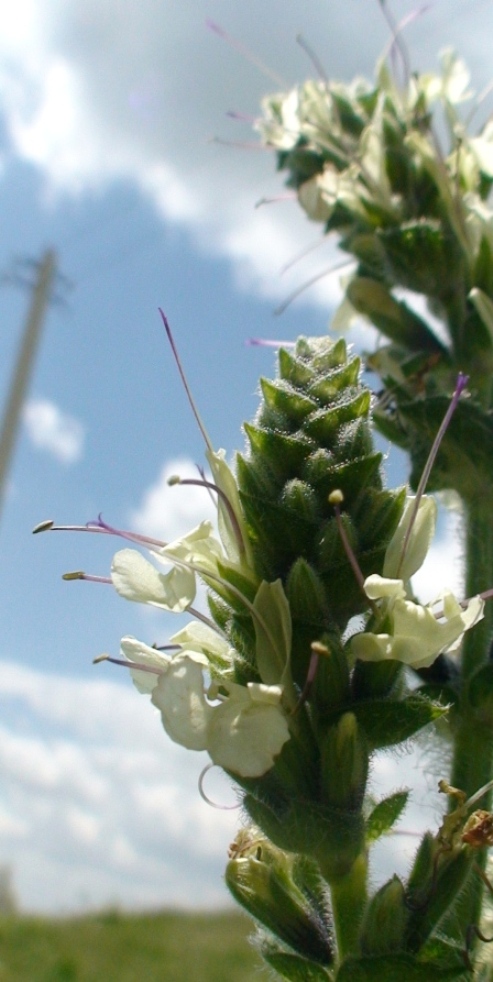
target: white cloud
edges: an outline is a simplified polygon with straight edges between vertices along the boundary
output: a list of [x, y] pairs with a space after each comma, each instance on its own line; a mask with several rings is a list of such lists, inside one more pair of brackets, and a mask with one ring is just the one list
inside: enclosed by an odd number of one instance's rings
[[80, 421], [65, 413], [54, 403], [46, 399], [34, 399], [27, 402], [23, 410], [23, 421], [30, 440], [38, 449], [46, 451], [65, 464], [71, 464], [76, 462], [81, 458], [83, 451], [85, 430]]
[[[47, 674], [6, 661], [0, 662], [0, 865], [7, 864], [13, 869], [15, 889], [25, 909], [58, 912], [117, 903], [130, 908], [173, 905], [184, 907], [224, 906], [230, 900], [222, 880], [228, 846], [238, 826], [238, 811], [210, 808], [198, 794], [198, 777], [207, 760], [206, 755], [189, 752], [169, 741], [148, 698], [138, 695], [127, 677], [121, 682], [95, 676], [94, 681]], [[436, 790], [436, 778], [429, 773], [423, 760], [405, 752], [380, 758], [373, 771], [372, 792], [379, 797], [404, 784], [417, 788], [402, 825], [414, 835], [427, 826], [435, 828], [441, 802], [436, 794], [426, 801], [423, 772], [429, 789]], [[393, 865], [403, 874], [417, 845], [414, 837], [385, 840], [372, 869], [374, 882], [392, 873]], [[218, 784], [214, 769], [206, 778], [206, 790], [213, 801], [230, 807], [235, 795], [223, 776]]]
[[168, 486], [168, 479], [176, 475], [184, 479], [200, 480], [200, 475], [195, 463], [186, 457], [170, 460], [164, 464], [156, 482], [144, 492], [140, 506], [131, 515], [131, 527], [139, 532], [168, 542], [182, 536], [203, 520], [215, 521], [216, 509], [207, 489], [203, 487], [180, 485]]
[[[2, 723], [0, 730], [0, 861], [11, 865], [20, 902], [31, 909], [56, 910], [118, 902], [132, 907], [174, 904], [185, 906], [225, 905], [229, 898], [221, 880], [228, 845], [238, 821], [238, 813], [210, 808], [198, 795], [198, 777], [207, 760], [204, 754], [194, 755], [171, 743], [163, 732], [158, 715], [147, 699], [138, 695], [127, 678], [121, 682], [100, 680], [89, 681], [41, 673], [9, 662], [0, 663], [0, 700]], [[224, 793], [229, 805], [231, 791]]]
[[[283, 191], [271, 154], [225, 147], [209, 142], [213, 135], [252, 142], [250, 126], [225, 120], [226, 110], [235, 109], [257, 114], [261, 96], [278, 87], [205, 27], [206, 16], [216, 20], [286, 78], [286, 86], [314, 72], [295, 38], [301, 29], [332, 77], [348, 78], [357, 73], [372, 74], [374, 62], [387, 40], [387, 30], [377, 4], [362, 0], [303, 3], [299, 0], [244, 3], [210, 0], [206, 5], [149, 0], [123, 6], [116, 0], [67, 0], [43, 5], [23, 0], [13, 5], [3, 0], [0, 52], [0, 82], [5, 119], [14, 152], [40, 166], [51, 186], [73, 192], [119, 178], [130, 180], [153, 200], [166, 219], [187, 225], [201, 248], [230, 256], [240, 283], [265, 295], [283, 297], [313, 273], [313, 260], [280, 279], [279, 269], [313, 239], [317, 229], [303, 218], [296, 204], [284, 203], [254, 210], [255, 202]], [[489, 53], [486, 43], [493, 16], [485, 7], [459, 0], [447, 0], [447, 5], [436, 4], [406, 32], [413, 63], [429, 68], [444, 43], [455, 44], [472, 62], [478, 87], [489, 80]], [[327, 305], [334, 300], [333, 284], [324, 282], [305, 294], [305, 301]], [[396, 16], [403, 16], [414, 8], [414, 0], [394, 3]]]
[[[15, 888], [25, 909], [48, 911], [74, 910], [117, 903], [131, 908], [175, 905], [184, 907], [225, 905], [229, 898], [222, 881], [227, 849], [238, 825], [238, 812], [211, 808], [198, 795], [198, 778], [208, 759], [171, 743], [162, 730], [158, 712], [116, 670], [99, 667], [92, 680], [46, 674], [5, 660], [0, 663], [0, 859], [13, 867]], [[441, 762], [429, 734], [425, 743], [415, 752], [380, 756], [374, 764], [370, 788], [377, 798], [404, 785], [413, 788], [411, 800], [399, 827], [410, 834], [383, 839], [372, 859], [372, 880], [376, 884], [396, 870], [403, 876], [417, 846], [417, 835], [426, 827], [436, 830], [443, 803], [436, 790]], [[452, 575], [461, 545], [457, 516], [451, 515], [431, 551], [417, 585], [420, 595], [436, 596], [437, 583], [462, 591]], [[185, 518], [163, 506], [158, 492], [168, 495], [165, 476], [177, 470], [185, 473], [191, 462], [173, 460], [163, 470], [163, 478], [148, 495], [140, 514], [140, 525], [152, 534], [164, 511], [174, 531]], [[206, 778], [206, 792], [213, 801], [229, 807], [234, 799], [233, 788], [213, 770]], [[202, 513], [202, 502], [195, 502], [186, 518], [193, 521], [193, 508]]]

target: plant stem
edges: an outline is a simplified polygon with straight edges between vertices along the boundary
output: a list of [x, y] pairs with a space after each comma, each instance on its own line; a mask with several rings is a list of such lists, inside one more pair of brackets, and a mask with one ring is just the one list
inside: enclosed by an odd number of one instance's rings
[[[467, 684], [473, 674], [488, 661], [493, 631], [493, 603], [486, 601], [484, 618], [464, 636], [461, 665], [462, 684], [461, 701], [459, 712], [459, 723], [456, 734], [452, 775], [452, 783], [466, 793], [468, 797], [491, 778], [493, 751], [493, 732], [470, 703], [468, 697]], [[473, 596], [493, 585], [493, 511], [488, 496], [487, 500], [475, 501], [466, 514], [466, 596]]]
[[339, 961], [350, 954], [354, 955], [358, 954], [358, 937], [363, 913], [367, 899], [367, 877], [368, 865], [366, 853], [362, 853], [355, 862], [350, 872], [344, 877], [330, 884], [332, 911]]
[[[474, 673], [489, 660], [489, 652], [493, 631], [493, 603], [487, 601], [485, 608], [485, 616], [464, 638], [461, 664], [462, 686], [456, 726], [454, 733], [454, 750], [451, 773], [451, 784], [465, 792], [468, 797], [490, 780], [492, 776], [493, 754], [493, 729], [470, 703], [468, 695], [468, 683]], [[493, 514], [489, 498], [486, 494], [482, 500], [475, 500], [466, 511], [466, 596], [472, 596], [493, 585]], [[478, 924], [481, 910], [482, 886], [479, 875], [471, 881], [469, 892], [461, 901], [459, 915], [466, 930], [469, 924]], [[487, 854], [484, 848], [478, 852], [477, 862], [483, 869], [486, 863]], [[491, 794], [480, 801], [479, 807], [488, 809], [491, 801]]]

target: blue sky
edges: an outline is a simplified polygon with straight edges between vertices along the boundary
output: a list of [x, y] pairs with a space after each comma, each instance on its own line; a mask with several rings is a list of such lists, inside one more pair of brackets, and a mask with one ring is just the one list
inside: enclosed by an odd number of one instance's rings
[[[370, 73], [388, 35], [377, 5], [369, 0], [209, 0], [159, 1], [28, 0], [0, 1], [0, 273], [8, 273], [15, 258], [39, 259], [47, 246], [57, 249], [60, 272], [73, 283], [62, 304], [50, 306], [1, 517], [0, 585], [4, 609], [0, 666], [0, 863], [10, 863], [23, 907], [57, 912], [119, 901], [128, 906], [226, 904], [221, 872], [238, 816], [208, 807], [198, 796], [197, 779], [205, 760], [169, 743], [153, 711], [118, 669], [90, 664], [100, 651], [116, 652], [123, 633], [162, 642], [178, 625], [121, 600], [105, 586], [61, 582], [60, 573], [74, 568], [107, 575], [115, 544], [99, 536], [58, 534], [32, 538], [31, 527], [46, 517], [61, 523], [84, 523], [101, 512], [111, 524], [151, 530], [168, 540], [198, 522], [209, 505], [200, 493], [165, 487], [165, 475], [202, 461], [204, 449], [168, 347], [156, 308], [164, 307], [212, 442], [231, 453], [242, 447], [241, 422], [255, 413], [258, 375], [272, 372], [272, 352], [244, 345], [249, 336], [284, 338], [325, 331], [338, 294], [337, 278], [326, 278], [277, 318], [273, 309], [300, 283], [328, 265], [335, 253], [325, 242], [286, 276], [279, 271], [318, 235], [290, 202], [254, 209], [259, 198], [283, 191], [270, 154], [211, 142], [215, 135], [230, 141], [252, 141], [250, 128], [226, 117], [231, 108], [255, 116], [261, 96], [279, 87], [204, 26], [208, 17], [241, 40], [291, 85], [312, 71], [295, 38], [300, 30], [334, 78]], [[452, 43], [469, 62], [477, 90], [488, 82], [493, 11], [487, 0], [438, 0], [406, 32], [415, 67], [435, 67], [437, 49]], [[5, 283], [1, 291], [0, 382], [5, 396], [30, 295]], [[451, 568], [459, 545], [449, 537], [439, 540], [441, 562]], [[414, 8], [412, 3], [395, 0], [393, 10], [399, 18]], [[382, 763], [378, 780], [390, 780], [394, 762]], [[428, 581], [437, 580], [438, 549], [429, 566]], [[217, 787], [218, 800], [230, 801], [230, 791]], [[417, 767], [409, 758], [409, 783]]]

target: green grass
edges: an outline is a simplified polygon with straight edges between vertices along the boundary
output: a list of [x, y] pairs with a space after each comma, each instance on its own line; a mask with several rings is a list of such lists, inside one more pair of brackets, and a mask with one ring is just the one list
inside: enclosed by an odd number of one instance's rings
[[247, 938], [251, 930], [251, 922], [237, 914], [186, 914], [164, 913], [132, 915], [115, 911], [75, 918], [57, 919], [21, 916], [0, 919], [0, 982], [252, 982], [259, 978], [260, 959], [249, 946]]

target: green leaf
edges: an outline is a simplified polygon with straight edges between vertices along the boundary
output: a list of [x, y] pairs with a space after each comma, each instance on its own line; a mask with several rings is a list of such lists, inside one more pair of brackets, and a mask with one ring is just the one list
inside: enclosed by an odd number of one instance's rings
[[280, 348], [278, 355], [280, 377], [298, 387], [303, 387], [309, 384], [315, 376], [315, 370], [305, 361], [298, 357], [298, 350], [294, 353], [284, 348]]
[[332, 928], [328, 912], [330, 911], [330, 896], [328, 887], [322, 877], [317, 863], [304, 854], [296, 854], [292, 862], [292, 875], [293, 881], [309, 901], [312, 908], [317, 914], [320, 920], [328, 925], [329, 930]]
[[298, 956], [278, 951], [269, 950], [266, 945], [265, 950], [262, 946], [260, 950], [263, 958], [281, 977], [289, 982], [327, 982], [333, 978], [332, 974], [321, 966], [316, 963], [309, 961]]
[[336, 982], [396, 982], [400, 980], [404, 982], [449, 982], [467, 977], [463, 966], [455, 968], [447, 968], [441, 969], [436, 963], [428, 962], [419, 962], [411, 956], [403, 953], [393, 955], [362, 958], [349, 958], [345, 960], [336, 976]]
[[[471, 850], [464, 850], [454, 853], [450, 857], [442, 852], [442, 857], [438, 863], [436, 858], [438, 849], [437, 842], [425, 835], [420, 847], [408, 883], [408, 894], [410, 898], [410, 916], [408, 924], [408, 948], [418, 952], [439, 928], [444, 919], [457, 906], [461, 893], [465, 890], [474, 862], [474, 856]], [[420, 867], [425, 870], [427, 865], [429, 870], [428, 876], [418, 877]]]
[[461, 261], [458, 245], [443, 223], [434, 219], [419, 219], [406, 222], [399, 226], [378, 230], [376, 234], [385, 251], [389, 272], [398, 285], [428, 296], [437, 297], [448, 296], [457, 290], [457, 283], [461, 269]]
[[395, 875], [374, 893], [366, 906], [359, 932], [359, 950], [362, 955], [375, 957], [389, 956], [393, 953], [401, 953], [405, 946], [405, 933], [409, 913], [405, 889], [400, 878]]
[[428, 724], [444, 716], [448, 712], [447, 708], [415, 695], [412, 695], [400, 701], [374, 699], [354, 704], [350, 707], [364, 730], [371, 750], [392, 746], [408, 739]]
[[323, 404], [327, 404], [335, 398], [339, 392], [351, 386], [357, 386], [359, 379], [361, 367], [361, 363], [359, 358], [354, 357], [349, 359], [346, 363], [331, 371], [329, 374], [320, 375], [312, 382], [308, 385], [307, 390], [309, 396], [319, 399]]
[[382, 835], [390, 831], [401, 815], [406, 806], [410, 791], [404, 790], [395, 793], [383, 799], [374, 807], [367, 820], [366, 829], [366, 840], [368, 844], [375, 841]]
[[[490, 496], [493, 479], [493, 418], [484, 412], [482, 408], [471, 400], [460, 400], [443, 439], [433, 468], [428, 486], [429, 491], [454, 487], [466, 501], [477, 501], [482, 495]], [[409, 444], [413, 465], [410, 481], [412, 487], [417, 487], [428, 452], [450, 403], [448, 396], [438, 396], [399, 405], [399, 415], [408, 431]]]
[[356, 277], [348, 284], [347, 293], [349, 301], [358, 312], [365, 316], [390, 339], [412, 350], [422, 349], [426, 351], [441, 352], [442, 345], [423, 320], [401, 301], [397, 301], [383, 283], [369, 277]]

